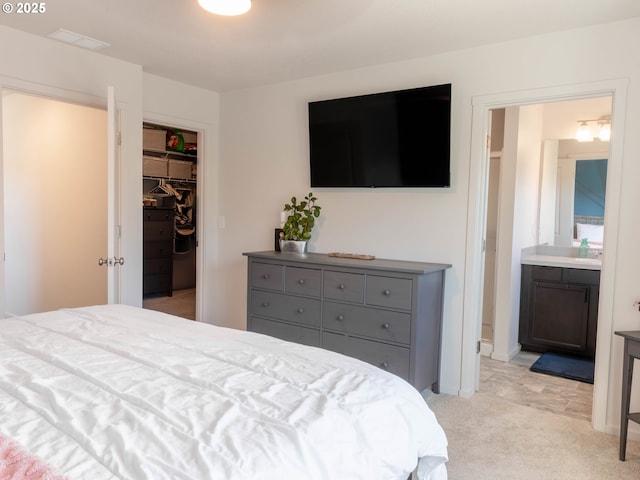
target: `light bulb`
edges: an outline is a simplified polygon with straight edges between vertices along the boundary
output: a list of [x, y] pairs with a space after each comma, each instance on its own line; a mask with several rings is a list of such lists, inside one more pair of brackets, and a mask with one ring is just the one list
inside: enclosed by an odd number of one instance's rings
[[590, 127], [588, 126], [587, 122], [582, 122], [577, 131], [576, 132], [575, 139], [579, 142], [589, 142], [593, 141], [593, 138]]
[[611, 126], [609, 123], [605, 123], [600, 125], [599, 133], [598, 138], [602, 141], [608, 141], [610, 140], [611, 132]]

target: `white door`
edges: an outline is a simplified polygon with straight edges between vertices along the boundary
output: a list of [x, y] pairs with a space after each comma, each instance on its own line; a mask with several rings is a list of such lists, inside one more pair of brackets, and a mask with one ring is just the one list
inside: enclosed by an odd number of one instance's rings
[[108, 99], [107, 106], [107, 190], [106, 194], [107, 202], [107, 217], [106, 221], [107, 231], [107, 253], [106, 264], [102, 259], [99, 263], [107, 270], [107, 304], [119, 303], [120, 299], [119, 290], [120, 269], [124, 263], [119, 251], [120, 229], [119, 200], [120, 196], [119, 185], [119, 167], [120, 137], [119, 118], [114, 87], [109, 86], [107, 94]]
[[117, 115], [114, 109], [95, 108], [12, 91], [3, 92], [2, 125], [3, 147], [5, 272], [5, 311], [9, 314], [24, 314], [56, 309], [117, 301], [117, 267], [100, 266], [98, 260], [103, 258], [112, 264], [117, 252], [117, 212], [116, 167], [117, 163], [116, 126]]

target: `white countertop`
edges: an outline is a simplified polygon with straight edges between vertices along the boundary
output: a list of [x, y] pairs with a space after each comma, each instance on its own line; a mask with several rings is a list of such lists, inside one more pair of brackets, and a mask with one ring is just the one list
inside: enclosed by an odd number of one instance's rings
[[601, 270], [602, 263], [601, 259], [584, 258], [561, 256], [548, 255], [531, 254], [521, 256], [521, 264], [559, 267], [583, 269], [594, 270]]

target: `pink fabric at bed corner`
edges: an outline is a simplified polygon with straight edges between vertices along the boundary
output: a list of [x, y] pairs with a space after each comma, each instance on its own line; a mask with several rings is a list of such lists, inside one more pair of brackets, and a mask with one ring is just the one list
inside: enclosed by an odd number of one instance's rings
[[55, 473], [50, 466], [36, 456], [25, 451], [21, 445], [7, 437], [0, 434], [0, 480], [66, 480], [66, 478]]

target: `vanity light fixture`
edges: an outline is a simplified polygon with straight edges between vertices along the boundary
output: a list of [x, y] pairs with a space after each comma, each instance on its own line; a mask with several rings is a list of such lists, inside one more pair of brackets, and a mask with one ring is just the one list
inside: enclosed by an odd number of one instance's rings
[[601, 141], [608, 141], [610, 140], [611, 132], [611, 124], [609, 123], [600, 123], [599, 135], [598, 136]]
[[594, 139], [593, 133], [589, 123], [597, 123], [598, 129], [597, 138], [602, 141], [610, 141], [611, 129], [610, 117], [606, 116], [599, 119], [585, 120], [578, 120], [579, 125], [574, 138], [579, 142], [592, 142]]
[[246, 13], [251, 7], [251, 0], [198, 0], [198, 2], [201, 7], [209, 12], [220, 15], [229, 16], [234, 16]]
[[575, 139], [579, 142], [589, 142], [593, 141], [593, 137], [589, 126], [587, 121], [582, 121], [576, 132]]

